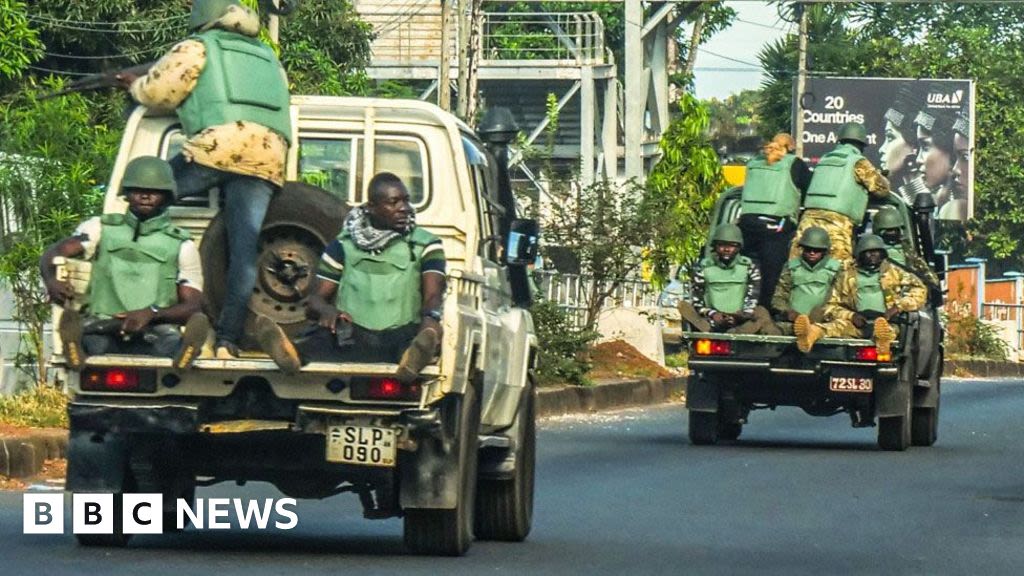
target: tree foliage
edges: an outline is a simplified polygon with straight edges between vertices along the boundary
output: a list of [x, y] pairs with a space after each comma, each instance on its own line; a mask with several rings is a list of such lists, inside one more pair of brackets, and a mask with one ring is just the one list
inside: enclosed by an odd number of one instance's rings
[[[968, 226], [968, 235], [975, 240], [966, 246], [967, 254], [1006, 260], [1007, 265], [1018, 269], [1024, 265], [1024, 208], [1019, 199], [1024, 193], [1024, 173], [1020, 161], [1020, 150], [1024, 148], [1024, 134], [1018, 128], [1024, 124], [1024, 78], [1018, 73], [1024, 62], [1024, 6], [1016, 3], [945, 3], [862, 3], [815, 5], [809, 7], [811, 27], [808, 50], [812, 62], [811, 73], [844, 76], [966, 78], [976, 80], [976, 107], [974, 165], [975, 218]], [[763, 134], [789, 127], [792, 84], [797, 59], [796, 36], [787, 37], [764, 49], [759, 57], [770, 77], [761, 109], [764, 119]]]
[[679, 103], [679, 113], [662, 136], [660, 144], [662, 157], [648, 176], [642, 213], [652, 233], [649, 255], [653, 268], [653, 280], [662, 285], [667, 279], [672, 263], [691, 263], [697, 258], [708, 231], [710, 210], [724, 185], [718, 157], [707, 136], [709, 121], [708, 108], [689, 94], [684, 94]]

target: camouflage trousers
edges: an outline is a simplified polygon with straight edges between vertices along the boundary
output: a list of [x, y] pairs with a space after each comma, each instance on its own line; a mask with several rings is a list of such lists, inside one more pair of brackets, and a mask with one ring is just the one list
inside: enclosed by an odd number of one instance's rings
[[[823, 331], [824, 337], [837, 338], [854, 338], [873, 339], [874, 322], [870, 319], [863, 328], [857, 328], [850, 319], [835, 319], [828, 322], [816, 323]], [[899, 327], [893, 323], [890, 324], [898, 340], [899, 335]]]
[[776, 335], [780, 334], [767, 309], [761, 306], [756, 306], [753, 311], [753, 318], [742, 322], [736, 326], [728, 329], [722, 326], [714, 326], [708, 318], [700, 315], [692, 304], [688, 302], [680, 302], [678, 306], [682, 319], [690, 324], [697, 332], [724, 332], [734, 334], [763, 334]]
[[852, 259], [852, 240], [854, 224], [848, 216], [828, 210], [812, 208], [805, 210], [800, 220], [795, 237], [790, 247], [789, 258], [796, 258], [801, 256], [802, 252], [798, 244], [800, 238], [805, 230], [812, 227], [820, 227], [828, 233], [831, 245], [830, 256], [840, 262]]
[[[781, 335], [792, 336], [794, 335], [793, 322], [785, 320], [775, 321], [775, 324], [781, 334]], [[824, 319], [824, 306], [818, 306], [813, 308], [808, 315], [811, 321], [820, 325]]]

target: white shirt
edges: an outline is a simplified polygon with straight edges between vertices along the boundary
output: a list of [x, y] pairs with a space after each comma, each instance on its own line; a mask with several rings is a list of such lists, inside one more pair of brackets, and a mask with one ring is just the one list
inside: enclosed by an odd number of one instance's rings
[[[181, 245], [178, 256], [178, 283], [195, 289], [201, 292], [203, 288], [203, 280], [200, 256], [196, 244], [191, 240], [185, 240]], [[79, 237], [83, 246], [85, 259], [90, 260], [94, 258], [97, 246], [100, 240], [102, 231], [102, 224], [99, 216], [84, 221], [76, 228], [74, 235]]]

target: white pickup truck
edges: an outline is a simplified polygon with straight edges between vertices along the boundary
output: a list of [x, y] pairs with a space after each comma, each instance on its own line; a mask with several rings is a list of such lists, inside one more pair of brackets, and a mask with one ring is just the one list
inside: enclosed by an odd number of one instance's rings
[[[292, 498], [321, 498], [352, 491], [360, 498], [366, 518], [404, 517], [405, 544], [417, 553], [451, 555], [464, 554], [474, 538], [522, 541], [530, 531], [533, 505], [535, 439], [533, 366], [536, 348], [525, 265], [536, 254], [536, 222], [517, 219], [507, 171], [507, 144], [517, 131], [507, 111], [495, 110], [485, 117], [478, 134], [450, 114], [421, 101], [295, 96], [291, 107], [293, 130], [285, 186], [273, 199], [262, 227], [258, 277], [250, 311], [271, 317], [292, 334], [305, 323], [304, 302], [311, 291], [320, 254], [339, 231], [347, 209], [366, 200], [366, 185], [374, 173], [385, 170], [398, 174], [409, 188], [419, 223], [442, 239], [450, 270], [444, 308], [444, 337], [440, 359], [408, 386], [395, 379], [396, 364], [309, 363], [295, 376], [284, 375], [267, 356], [252, 354], [233, 361], [200, 358], [192, 370], [173, 372], [169, 359], [116, 355], [89, 357], [83, 372], [65, 371], [71, 393], [67, 489], [72, 492], [161, 492], [165, 499], [165, 524], [173, 524], [177, 498], [194, 499], [195, 487], [228, 481], [267, 481]], [[204, 308], [214, 319], [224, 296], [225, 230], [217, 189], [170, 207], [173, 220], [199, 240], [206, 286]], [[137, 108], [129, 118], [106, 197], [104, 212], [123, 212], [127, 207], [117, 192], [128, 161], [141, 155], [174, 156], [185, 139], [176, 118]], [[83, 545], [124, 545], [129, 537], [117, 525], [112, 535], [78, 535]], [[69, 260], [62, 270], [83, 292], [89, 267]], [[53, 363], [60, 369], [64, 361], [58, 352]]]

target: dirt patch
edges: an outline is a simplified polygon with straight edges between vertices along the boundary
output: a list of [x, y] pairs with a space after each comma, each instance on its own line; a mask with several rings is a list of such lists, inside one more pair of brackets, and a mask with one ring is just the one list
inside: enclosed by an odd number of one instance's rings
[[20, 437], [28, 435], [32, 430], [32, 428], [14, 425], [0, 422], [0, 437]]
[[591, 354], [592, 367], [587, 376], [593, 380], [598, 380], [635, 377], [660, 378], [669, 377], [674, 375], [656, 362], [646, 357], [630, 344], [620, 340], [616, 340], [599, 344], [592, 349]]
[[59, 484], [66, 478], [66, 473], [67, 463], [65, 459], [49, 459], [44, 461], [42, 470], [37, 475], [27, 478], [14, 479], [0, 474], [0, 491], [20, 491], [26, 489], [29, 485], [36, 484]]

